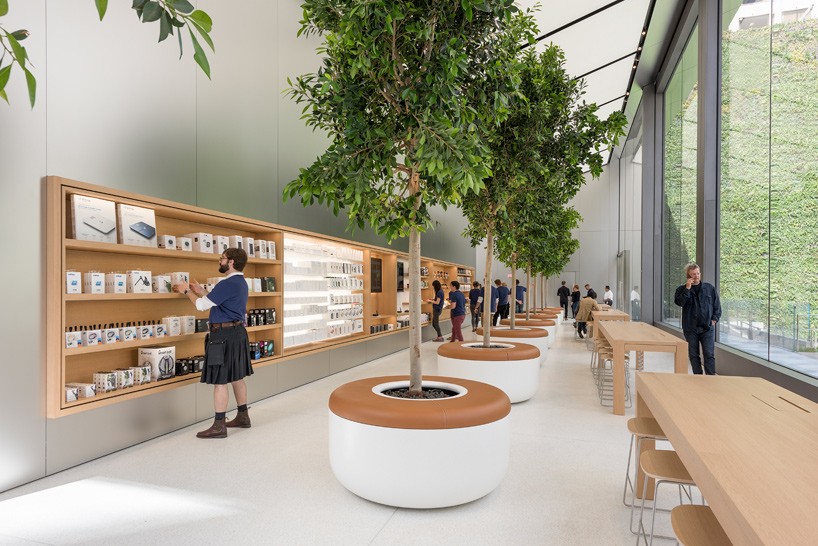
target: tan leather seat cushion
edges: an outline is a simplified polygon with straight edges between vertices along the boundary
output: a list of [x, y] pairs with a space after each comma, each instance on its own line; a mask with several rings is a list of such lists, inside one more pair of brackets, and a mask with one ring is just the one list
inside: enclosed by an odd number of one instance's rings
[[[515, 361], [532, 359], [540, 357], [540, 352], [538, 348], [532, 345], [521, 343], [514, 343], [515, 347], [501, 348], [468, 347], [464, 345], [473, 345], [482, 343], [478, 341], [476, 342], [454, 342], [442, 344], [438, 349], [438, 355], [441, 356], [463, 360], [486, 361]], [[511, 343], [509, 342], [497, 342], [500, 343]]]
[[345, 384], [333, 391], [329, 400], [329, 409], [338, 416], [358, 423], [391, 428], [414, 429], [450, 429], [483, 425], [500, 420], [510, 413], [510, 401], [505, 392], [491, 385], [465, 379], [435, 376], [424, 376], [424, 381], [440, 381], [460, 385], [469, 390], [468, 395], [455, 398], [436, 400], [411, 400], [388, 397], [373, 393], [372, 388], [378, 384], [407, 380], [409, 376], [390, 376], [364, 379]]
[[[544, 320], [515, 320], [515, 326], [534, 326], [539, 327], [552, 326], [556, 326], [556, 322], [553, 320], [542, 319]], [[510, 325], [510, 319], [502, 319], [500, 322], [501, 325]]]
[[[515, 328], [514, 330], [504, 329], [503, 330], [492, 328], [490, 333], [494, 336], [508, 338], [535, 338], [546, 337], [549, 335], [548, 331], [540, 328]], [[475, 333], [480, 336], [484, 335], [483, 327], [480, 327], [476, 329]]]
[[[546, 320], [557, 319], [559, 315], [548, 313], [543, 313], [532, 313], [529, 315], [530, 319], [537, 320]], [[527, 314], [523, 313], [519, 313], [514, 316], [519, 319], [525, 319]]]

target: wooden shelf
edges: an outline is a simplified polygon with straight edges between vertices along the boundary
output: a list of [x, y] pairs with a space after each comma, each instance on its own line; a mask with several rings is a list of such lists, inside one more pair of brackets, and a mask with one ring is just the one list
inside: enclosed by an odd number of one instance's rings
[[[219, 255], [215, 253], [207, 253], [150, 247], [132, 245], [87, 241], [65, 238], [64, 243], [65, 250], [77, 250], [89, 252], [95, 252], [132, 255], [209, 261], [218, 259]], [[274, 260], [255, 258], [248, 258], [248, 264], [272, 265], [282, 264], [281, 260]]]
[[119, 389], [105, 393], [98, 394], [92, 397], [86, 398], [81, 398], [72, 402], [64, 402], [62, 407], [67, 409], [103, 400], [126, 396], [133, 399], [133, 394], [140, 393], [151, 390], [172, 385], [179, 386], [200, 381], [201, 375], [199, 372], [180, 376], [175, 376], [168, 379], [135, 386], [123, 389]]
[[[108, 293], [104, 294], [65, 294], [65, 302], [78, 301], [86, 302], [95, 301], [137, 300], [170, 299], [183, 299], [188, 300], [186, 295], [175, 293], [135, 293], [117, 294]], [[258, 297], [266, 297], [281, 296], [282, 292], [251, 292], [247, 295], [251, 298]]]
[[64, 349], [64, 353], [66, 357], [71, 357], [85, 354], [120, 350], [155, 345], [162, 345], [171, 344], [175, 342], [185, 341], [193, 339], [203, 339], [206, 332], [197, 332], [197, 333], [174, 336], [165, 336], [160, 338], [140, 339], [128, 342], [119, 342], [111, 344], [100, 344], [92, 346], [87, 346], [70, 349]]

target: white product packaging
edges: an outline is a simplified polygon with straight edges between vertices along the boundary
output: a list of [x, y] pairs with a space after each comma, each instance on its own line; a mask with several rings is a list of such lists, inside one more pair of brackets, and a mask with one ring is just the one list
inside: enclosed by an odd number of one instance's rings
[[262, 283], [260, 278], [253, 278], [253, 291], [256, 292], [261, 292], [262, 290]]
[[135, 378], [134, 370], [129, 368], [121, 368], [113, 370], [116, 376], [116, 388], [119, 389], [133, 387]]
[[255, 253], [256, 257], [263, 259], [267, 259], [267, 241], [258, 239], [255, 239]]
[[157, 324], [156, 324], [154, 328], [154, 337], [159, 338], [167, 336], [167, 328], [165, 324], [161, 322]]
[[213, 253], [213, 235], [208, 233], [203, 233], [199, 232], [197, 233], [184, 234], [185, 237], [192, 239], [193, 247], [193, 251], [204, 253]]
[[119, 329], [113, 328], [110, 328], [101, 330], [101, 342], [104, 344], [110, 344], [115, 343], [119, 341]]
[[178, 237], [176, 243], [176, 249], [184, 251], [193, 251], [193, 243], [191, 238], [187, 237]]
[[244, 245], [243, 247], [247, 254], [251, 258], [256, 256], [255, 251], [255, 242], [254, 238], [250, 237], [244, 237], [243, 241]]
[[86, 383], [74, 382], [66, 384], [66, 387], [72, 387], [77, 388], [78, 394], [78, 398], [87, 398], [94, 397], [96, 393], [96, 388], [95, 384], [91, 383]]
[[66, 271], [66, 294], [78, 294], [82, 292], [82, 277], [80, 272], [76, 271]]
[[105, 274], [101, 272], [90, 271], [83, 274], [83, 293], [90, 294], [105, 294]]
[[180, 331], [182, 335], [192, 334], [196, 332], [196, 323], [195, 316], [190, 315], [188, 316], [182, 316], [178, 317], [180, 320]]
[[183, 282], [188, 284], [190, 281], [190, 276], [189, 272], [172, 272], [167, 275], [170, 275], [171, 285], [175, 285]]
[[126, 272], [127, 278], [126, 286], [127, 288], [127, 293], [151, 293], [152, 289], [152, 276], [151, 271], [139, 270], [131, 270]]
[[229, 237], [221, 235], [214, 235], [214, 253], [221, 253], [225, 251], [229, 246]]
[[77, 400], [79, 396], [79, 388], [75, 386], [65, 386], [65, 402], [73, 402]]
[[97, 372], [93, 374], [93, 380], [96, 388], [96, 392], [99, 393], [110, 392], [116, 390], [117, 386], [116, 375], [114, 372]]
[[245, 277], [245, 279], [244, 279], [248, 287], [248, 291], [251, 292], [255, 291], [254, 290], [254, 283], [252, 278], [249, 278]]
[[101, 342], [102, 334], [101, 330], [92, 329], [90, 330], [86, 330], [82, 332], [82, 346], [92, 346], [99, 345]]
[[152, 278], [152, 291], [155, 293], [172, 293], [172, 287], [171, 278], [169, 274], [163, 274], [161, 275], [154, 275]]
[[152, 381], [167, 379], [175, 375], [175, 346], [167, 346], [165, 347], [145, 347], [139, 348], [138, 355], [138, 360], [139, 366], [151, 366], [151, 377]]
[[115, 206], [114, 202], [82, 195], [72, 194], [70, 210], [72, 233], [73, 239], [110, 243], [117, 243], [117, 227]]
[[176, 336], [181, 335], [181, 320], [179, 316], [170, 316], [166, 317], [162, 317], [162, 321], [165, 327], [165, 335], [170, 336]]
[[128, 342], [133, 341], [137, 339], [137, 328], [134, 326], [125, 326], [119, 329], [119, 336], [120, 340], [124, 342]]
[[134, 385], [146, 384], [151, 382], [151, 366], [138, 366], [129, 368], [134, 372]]
[[71, 331], [73, 332], [65, 332], [65, 348], [68, 349], [76, 348], [80, 346], [82, 341], [82, 337], [81, 332]]
[[237, 248], [244, 249], [244, 239], [242, 236], [234, 235], [228, 237], [228, 243], [230, 248]]
[[176, 250], [177, 241], [176, 236], [172, 235], [158, 235], [158, 244], [159, 248], [163, 248], [167, 249]]
[[267, 249], [267, 255], [268, 259], [274, 260], [277, 259], [276, 256], [276, 243], [273, 241], [268, 241], [267, 244], [268, 248]]
[[141, 340], [148, 339], [154, 337], [154, 331], [155, 327], [152, 325], [140, 325], [136, 327], [136, 335], [137, 339], [143, 339]]
[[121, 243], [131, 245], [153, 247], [157, 247], [156, 225], [155, 214], [153, 209], [146, 208], [122, 203], [117, 203], [117, 217], [119, 232], [119, 238]]
[[105, 293], [127, 293], [127, 275], [124, 273], [117, 273], [114, 272], [105, 274]]

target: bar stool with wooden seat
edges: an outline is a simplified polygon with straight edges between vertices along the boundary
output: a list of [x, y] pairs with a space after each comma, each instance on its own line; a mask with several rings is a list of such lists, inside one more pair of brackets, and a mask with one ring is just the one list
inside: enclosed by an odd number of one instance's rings
[[[622, 501], [625, 506], [632, 508], [631, 521], [631, 532], [637, 532], [633, 528], [633, 506], [635, 502], [635, 487], [636, 479], [631, 480], [631, 460], [635, 458], [635, 464], [634, 469], [636, 473], [640, 467], [640, 458], [641, 444], [642, 440], [652, 440], [667, 441], [667, 437], [655, 419], [651, 418], [632, 418], [627, 421], [627, 426], [631, 436]], [[626, 500], [629, 488], [631, 493], [631, 501]], [[634, 446], [636, 451], [634, 456]]]
[[[645, 450], [640, 457], [640, 467], [645, 475], [640, 512], [637, 539], [637, 546], [641, 541], [641, 536], [646, 538], [646, 544], [651, 545], [654, 536], [655, 518], [658, 499], [657, 500], [659, 486], [663, 483], [670, 483], [679, 486], [680, 505], [682, 501], [682, 494], [683, 486], [691, 486], [696, 485], [675, 451], [659, 450]], [[646, 537], [644, 524], [644, 508], [649, 478], [655, 479], [650, 535]], [[656, 535], [660, 538], [673, 539], [676, 537]]]
[[671, 523], [678, 542], [685, 546], [731, 546], [732, 543], [716, 518], [710, 507], [695, 505], [680, 505], [671, 510]]

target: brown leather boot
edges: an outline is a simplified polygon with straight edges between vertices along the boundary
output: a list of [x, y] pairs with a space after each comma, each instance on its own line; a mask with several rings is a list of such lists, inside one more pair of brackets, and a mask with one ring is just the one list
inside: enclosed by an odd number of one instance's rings
[[208, 429], [204, 431], [197, 433], [197, 437], [200, 438], [210, 439], [211, 438], [226, 438], [227, 436], [226, 423], [224, 418], [220, 419], [214, 419], [212, 426]]
[[226, 427], [251, 428], [251, 422], [249, 416], [248, 410], [243, 411], [238, 411], [238, 412], [235, 418], [226, 422]]

